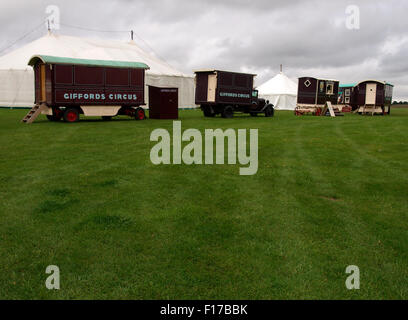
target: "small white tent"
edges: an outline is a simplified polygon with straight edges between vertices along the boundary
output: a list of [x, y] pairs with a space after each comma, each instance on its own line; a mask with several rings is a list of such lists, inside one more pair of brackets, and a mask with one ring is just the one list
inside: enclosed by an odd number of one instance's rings
[[274, 105], [275, 109], [280, 110], [295, 110], [297, 101], [297, 84], [286, 76], [286, 75], [281, 72], [279, 74], [265, 83], [258, 87], [259, 95], [260, 97], [270, 101]]
[[[160, 59], [138, 47], [134, 41], [125, 42], [110, 40], [90, 39], [54, 34], [50, 33], [34, 41], [1, 57], [0, 58], [0, 106], [13, 107], [32, 107], [34, 100], [34, 76], [32, 68], [26, 64], [32, 56], [38, 54], [75, 58], [103, 60], [129, 61], [142, 62], [147, 64], [150, 68], [146, 74], [146, 85], [174, 87], [179, 88], [179, 108], [191, 108], [195, 107], [194, 99], [195, 101], [194, 92], [195, 88], [194, 77], [185, 74], [175, 69]], [[146, 87], [146, 103], [148, 103], [148, 92]]]

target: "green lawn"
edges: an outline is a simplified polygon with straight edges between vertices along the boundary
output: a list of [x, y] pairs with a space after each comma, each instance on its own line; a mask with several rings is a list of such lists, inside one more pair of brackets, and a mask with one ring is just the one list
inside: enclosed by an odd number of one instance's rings
[[[389, 117], [367, 117], [348, 115], [343, 118], [296, 117], [290, 112], [277, 112], [275, 118], [241, 116], [233, 119], [204, 118], [199, 111], [181, 111], [182, 130], [190, 128], [204, 129], [229, 128], [259, 129], [259, 170], [256, 176], [239, 176], [239, 165], [155, 166], [150, 162], [150, 133], [156, 128], [172, 129], [172, 121], [164, 120], [135, 121], [122, 118], [109, 122], [91, 119], [72, 124], [48, 122], [43, 115], [32, 126], [18, 122], [28, 110], [10, 110], [0, 109], [0, 299], [391, 299], [408, 299], [408, 110], [398, 109]], [[47, 265], [58, 265], [61, 271], [61, 290], [51, 292], [44, 287]], [[345, 268], [350, 265], [358, 265], [361, 272], [361, 291], [347, 291]]]

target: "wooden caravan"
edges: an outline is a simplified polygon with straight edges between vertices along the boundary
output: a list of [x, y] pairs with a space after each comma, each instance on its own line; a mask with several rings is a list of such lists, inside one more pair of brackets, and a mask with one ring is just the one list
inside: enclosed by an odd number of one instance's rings
[[76, 59], [41, 55], [36, 55], [31, 58], [28, 64], [33, 67], [35, 75], [35, 106], [22, 121], [31, 124], [40, 113], [46, 114], [48, 119], [55, 122], [63, 118], [68, 122], [75, 122], [79, 120], [79, 115], [92, 116], [102, 116], [105, 120], [117, 115], [126, 115], [141, 119], [145, 118], [144, 110], [140, 106], [145, 104], [144, 99], [145, 70], [150, 69], [145, 63], [132, 62]]
[[355, 93], [354, 89], [357, 84], [341, 84], [339, 87], [338, 104], [340, 105], [347, 106], [351, 106], [356, 103], [355, 102], [355, 97], [354, 93]]
[[[339, 87], [339, 80], [320, 79], [309, 77], [303, 77], [299, 78], [298, 89], [297, 107], [295, 111], [296, 115], [310, 114], [315, 115], [326, 115], [327, 107], [327, 103], [329, 102], [331, 107], [334, 111], [334, 115], [341, 115], [341, 114], [337, 107]], [[333, 113], [327, 113], [331, 115]]]
[[373, 80], [366, 80], [361, 82], [354, 87], [354, 100], [352, 103], [353, 109], [357, 112], [361, 114], [372, 114], [389, 115], [391, 111], [392, 98], [393, 94], [393, 85], [383, 81]]
[[340, 84], [339, 88], [338, 103], [339, 110], [340, 108], [343, 113], [349, 113], [353, 111], [353, 107], [351, 106], [355, 104], [355, 92], [354, 87], [355, 89], [356, 84]]

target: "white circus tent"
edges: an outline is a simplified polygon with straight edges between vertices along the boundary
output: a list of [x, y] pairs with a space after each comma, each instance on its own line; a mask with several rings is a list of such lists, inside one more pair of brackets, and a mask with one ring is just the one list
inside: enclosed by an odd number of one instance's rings
[[270, 101], [274, 105], [276, 110], [295, 110], [297, 101], [297, 95], [298, 87], [296, 83], [289, 78], [282, 72], [281, 72], [274, 77], [260, 86], [258, 87], [259, 95], [260, 97]]
[[[34, 100], [34, 77], [32, 67], [27, 65], [30, 58], [37, 54], [85, 59], [87, 59], [144, 62], [150, 67], [146, 75], [146, 85], [173, 87], [179, 88], [179, 108], [195, 108], [195, 91], [194, 77], [180, 72], [152, 54], [148, 53], [137, 45], [134, 41], [124, 42], [113, 40], [90, 39], [49, 33], [44, 36], [1, 57], [0, 58], [0, 106], [13, 107], [32, 107]], [[146, 103], [148, 103], [148, 92], [146, 87]]]

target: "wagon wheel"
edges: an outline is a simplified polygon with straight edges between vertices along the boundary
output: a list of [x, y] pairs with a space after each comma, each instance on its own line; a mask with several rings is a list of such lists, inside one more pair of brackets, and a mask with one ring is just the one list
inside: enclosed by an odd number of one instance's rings
[[268, 106], [265, 111], [265, 116], [268, 117], [273, 117], [274, 115], [274, 111], [273, 107], [269, 106]]
[[215, 113], [212, 108], [213, 107], [207, 106], [203, 108], [203, 112], [205, 117], [215, 117], [216, 114]]
[[79, 121], [79, 111], [75, 108], [67, 108], [65, 111], [63, 116], [64, 120], [64, 121], [72, 123], [75, 122]]
[[234, 111], [232, 106], [226, 106], [222, 112], [222, 117], [225, 118], [233, 118]]
[[145, 112], [143, 108], [138, 107], [135, 111], [135, 119], [138, 120], [144, 120], [146, 119]]

